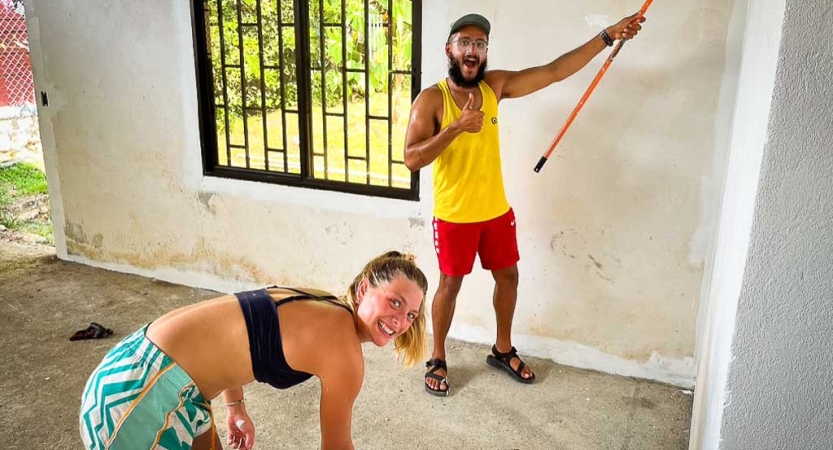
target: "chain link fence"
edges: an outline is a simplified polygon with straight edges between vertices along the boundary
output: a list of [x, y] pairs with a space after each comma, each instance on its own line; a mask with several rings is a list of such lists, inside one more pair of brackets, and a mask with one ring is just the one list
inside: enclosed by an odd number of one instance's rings
[[28, 37], [22, 0], [0, 0], [0, 165], [8, 165], [20, 161], [30, 161], [42, 167], [43, 162], [37, 118], [34, 86], [28, 42]]

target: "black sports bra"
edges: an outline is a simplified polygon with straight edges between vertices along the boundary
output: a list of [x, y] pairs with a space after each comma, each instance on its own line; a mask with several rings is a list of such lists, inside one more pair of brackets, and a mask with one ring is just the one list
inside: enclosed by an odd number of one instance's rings
[[337, 301], [337, 297], [331, 296], [318, 296], [293, 288], [273, 286], [269, 288], [280, 288], [295, 292], [299, 295], [287, 297], [277, 302], [273, 300], [266, 289], [235, 293], [240, 305], [246, 322], [248, 334], [253, 373], [257, 381], [266, 383], [278, 389], [285, 389], [301, 383], [311, 378], [312, 374], [292, 369], [287, 362], [283, 351], [277, 309], [280, 305], [296, 301], [307, 300], [324, 301], [342, 308], [352, 313], [349, 307]]

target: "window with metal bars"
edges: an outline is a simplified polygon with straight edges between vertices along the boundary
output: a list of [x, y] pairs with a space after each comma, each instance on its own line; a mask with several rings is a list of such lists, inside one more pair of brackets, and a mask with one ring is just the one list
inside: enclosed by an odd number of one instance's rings
[[421, 17], [421, 0], [192, 0], [204, 174], [395, 198], [418, 200], [418, 173], [411, 173], [404, 164], [404, 138], [411, 102], [419, 92]]

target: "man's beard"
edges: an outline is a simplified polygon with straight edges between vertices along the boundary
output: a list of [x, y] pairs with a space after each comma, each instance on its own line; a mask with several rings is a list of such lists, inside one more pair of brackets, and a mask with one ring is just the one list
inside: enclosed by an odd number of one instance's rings
[[465, 88], [472, 88], [477, 87], [484, 78], [487, 65], [487, 60], [482, 60], [476, 75], [472, 80], [467, 80], [462, 73], [460, 66], [457, 60], [449, 58], [448, 67], [448, 75], [456, 85]]

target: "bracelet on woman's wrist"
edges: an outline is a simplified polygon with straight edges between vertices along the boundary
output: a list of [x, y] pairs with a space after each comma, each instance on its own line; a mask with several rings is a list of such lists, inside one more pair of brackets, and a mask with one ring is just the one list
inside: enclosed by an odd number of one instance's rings
[[239, 400], [230, 402], [226, 402], [225, 405], [227, 407], [239, 405], [244, 403], [245, 399], [243, 398], [242, 398]]

